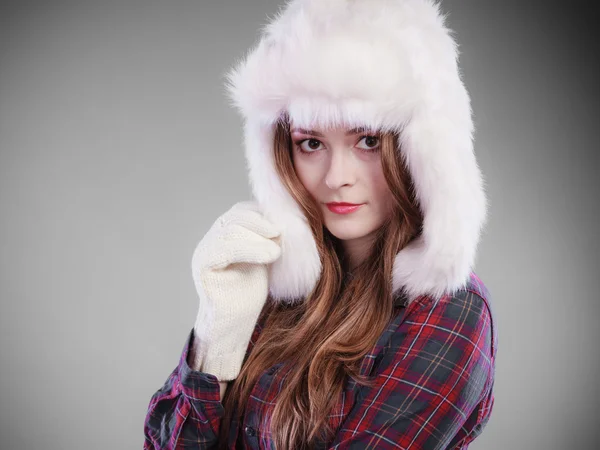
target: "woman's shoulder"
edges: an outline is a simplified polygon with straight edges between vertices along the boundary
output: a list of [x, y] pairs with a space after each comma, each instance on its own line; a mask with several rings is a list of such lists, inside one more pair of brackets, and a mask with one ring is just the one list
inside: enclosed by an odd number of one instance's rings
[[451, 303], [456, 304], [465, 308], [469, 308], [475, 310], [481, 309], [481, 315], [492, 321], [493, 317], [491, 293], [480, 277], [476, 273], [472, 271], [464, 287], [463, 287], [448, 295], [446, 300]]
[[495, 316], [493, 306], [491, 293], [483, 281], [476, 273], [472, 271], [465, 286], [448, 295], [446, 300], [450, 303], [474, 312], [473, 316], [481, 320], [489, 322], [489, 327], [493, 328]]
[[[492, 357], [496, 355], [497, 343], [497, 329], [490, 291], [483, 281], [475, 272], [471, 272], [467, 281], [463, 287], [437, 298], [430, 296], [420, 296], [408, 305], [402, 315], [394, 334], [404, 335], [413, 333], [418, 336], [431, 338], [439, 334], [442, 338], [446, 333], [454, 335], [457, 329], [463, 334], [471, 333], [473, 337], [482, 333], [488, 336], [488, 349]], [[424, 334], [417, 330], [425, 328], [431, 330]]]
[[409, 308], [408, 314], [422, 310], [426, 310], [434, 308], [440, 309], [445, 306], [447, 307], [452, 305], [475, 309], [485, 309], [489, 310], [489, 314], [492, 314], [492, 297], [488, 288], [480, 277], [476, 273], [472, 271], [464, 285], [462, 287], [438, 297], [428, 295], [424, 295], [417, 297], [410, 302], [406, 301], [405, 297], [400, 296], [396, 297], [396, 302]]
[[491, 302], [491, 294], [489, 290], [480, 277], [473, 271], [472, 271], [468, 280], [464, 288], [461, 289], [457, 292], [461, 293], [461, 291], [474, 293], [483, 299], [486, 303]]

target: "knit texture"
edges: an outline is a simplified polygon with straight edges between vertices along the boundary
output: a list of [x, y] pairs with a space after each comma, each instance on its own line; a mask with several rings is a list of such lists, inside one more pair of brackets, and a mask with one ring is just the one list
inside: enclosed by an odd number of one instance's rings
[[239, 373], [252, 332], [268, 295], [268, 265], [280, 256], [281, 250], [278, 241], [279, 231], [263, 217], [255, 202], [239, 202], [217, 220], [198, 245], [192, 259], [192, 272], [200, 302], [194, 330], [196, 335], [194, 343], [195, 352], [193, 365], [201, 371], [215, 375], [221, 381], [230, 381], [235, 379]]

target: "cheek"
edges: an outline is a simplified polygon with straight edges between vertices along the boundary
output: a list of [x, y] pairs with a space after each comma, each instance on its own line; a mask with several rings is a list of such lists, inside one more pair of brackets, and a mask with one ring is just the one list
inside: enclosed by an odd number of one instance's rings
[[385, 179], [385, 178], [381, 164], [380, 162], [371, 166], [369, 171], [370, 189], [371, 198], [376, 205], [378, 210], [384, 215], [388, 214], [393, 204], [393, 196]]
[[315, 194], [316, 187], [318, 184], [319, 171], [315, 164], [305, 160], [305, 158], [294, 156], [294, 163], [295, 171], [300, 181], [309, 193], [314, 196]]
[[368, 176], [370, 183], [372, 193], [378, 201], [379, 201], [391, 194], [383, 173], [383, 169], [380, 160], [374, 162], [368, 166]]

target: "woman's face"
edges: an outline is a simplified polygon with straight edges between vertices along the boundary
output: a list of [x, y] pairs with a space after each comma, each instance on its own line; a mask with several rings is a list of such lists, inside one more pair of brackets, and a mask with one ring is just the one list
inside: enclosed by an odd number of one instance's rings
[[[379, 134], [362, 129], [349, 129], [343, 128], [306, 130], [297, 128], [292, 123], [290, 127], [293, 149], [293, 160], [296, 172], [303, 185], [319, 204], [323, 212], [326, 227], [334, 236], [348, 244], [352, 241], [357, 245], [361, 242], [366, 245], [392, 211], [392, 194], [383, 175], [381, 159], [381, 143]], [[327, 204], [333, 202], [342, 202], [362, 205], [351, 212], [343, 214], [343, 210], [330, 209]]]

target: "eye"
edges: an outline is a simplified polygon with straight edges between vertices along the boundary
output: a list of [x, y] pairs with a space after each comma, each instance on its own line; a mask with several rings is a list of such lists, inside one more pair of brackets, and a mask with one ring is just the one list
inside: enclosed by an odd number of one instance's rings
[[358, 147], [364, 150], [374, 150], [378, 148], [380, 143], [380, 138], [376, 136], [372, 136], [368, 135], [370, 136], [363, 136], [360, 140], [359, 142], [365, 141], [367, 147]]
[[[318, 150], [320, 150], [319, 146], [322, 144], [319, 140], [312, 138], [308, 138], [310, 139], [306, 139], [296, 142], [296, 144], [301, 152], [306, 153], [312, 153]], [[309, 144], [307, 145], [305, 147], [305, 144]]]

